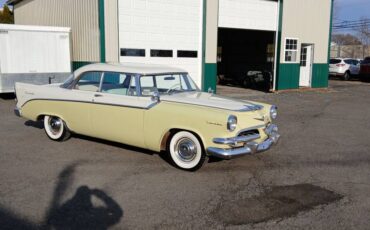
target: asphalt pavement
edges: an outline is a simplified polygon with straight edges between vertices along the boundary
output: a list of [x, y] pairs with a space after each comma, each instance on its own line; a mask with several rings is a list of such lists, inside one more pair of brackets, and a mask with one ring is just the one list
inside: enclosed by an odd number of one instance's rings
[[48, 139], [41, 124], [27, 121], [13, 115], [14, 100], [10, 95], [0, 96], [0, 229], [327, 229], [370, 229], [370, 84], [356, 81], [345, 82], [332, 80], [328, 90], [321, 90], [272, 94], [249, 94], [241, 89], [235, 97], [276, 104], [279, 108], [279, 117], [277, 121], [282, 137], [278, 145], [267, 152], [228, 161], [209, 160], [200, 171], [192, 173], [182, 171], [171, 166], [163, 155], [123, 145], [81, 136], [74, 136], [66, 142], [58, 143]]

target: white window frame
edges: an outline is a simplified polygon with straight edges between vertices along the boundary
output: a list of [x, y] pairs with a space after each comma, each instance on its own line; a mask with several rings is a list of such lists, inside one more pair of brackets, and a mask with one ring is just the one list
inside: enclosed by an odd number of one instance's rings
[[[299, 63], [298, 58], [300, 54], [298, 49], [299, 45], [299, 40], [298, 38], [286, 37], [284, 43], [284, 62], [287, 63]], [[287, 49], [287, 41], [289, 40], [296, 40], [297, 42], [297, 46], [295, 50], [293, 49]], [[295, 60], [293, 61], [287, 61], [287, 57], [286, 52], [296, 52]]]

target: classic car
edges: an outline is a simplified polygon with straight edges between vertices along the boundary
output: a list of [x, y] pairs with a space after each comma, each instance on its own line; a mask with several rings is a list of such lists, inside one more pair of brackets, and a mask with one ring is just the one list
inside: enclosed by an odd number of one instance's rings
[[200, 91], [187, 72], [181, 69], [152, 65], [121, 63], [123, 64], [93, 64], [85, 66], [75, 71], [64, 84], [36, 85], [17, 83], [15, 87], [17, 102], [15, 113], [23, 118], [34, 121], [43, 121], [45, 132], [50, 139], [56, 141], [65, 141], [74, 133], [126, 144], [158, 152], [166, 152], [178, 168], [190, 171], [194, 171], [200, 168], [208, 156], [226, 159], [230, 159], [267, 150], [279, 140], [278, 128], [273, 122], [277, 115], [277, 106], [248, 101], [235, 100]]

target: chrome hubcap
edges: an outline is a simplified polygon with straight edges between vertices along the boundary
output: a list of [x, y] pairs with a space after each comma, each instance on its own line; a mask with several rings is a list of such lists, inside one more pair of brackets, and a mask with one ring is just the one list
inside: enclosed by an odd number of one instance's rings
[[61, 129], [62, 125], [62, 123], [60, 119], [55, 117], [51, 117], [50, 119], [49, 117], [48, 125], [49, 123], [49, 128], [52, 132], [55, 135], [59, 133]]
[[197, 152], [197, 148], [195, 144], [191, 139], [187, 138], [182, 138], [176, 143], [175, 150], [180, 160], [187, 162], [189, 162], [193, 160], [196, 156]]

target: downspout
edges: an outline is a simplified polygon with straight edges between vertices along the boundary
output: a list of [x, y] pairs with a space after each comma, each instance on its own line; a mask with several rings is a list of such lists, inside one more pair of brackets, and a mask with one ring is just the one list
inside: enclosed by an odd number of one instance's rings
[[202, 31], [202, 69], [201, 74], [202, 80], [202, 84], [201, 88], [205, 91], [207, 90], [205, 84], [205, 76], [206, 78], [205, 67], [206, 49], [206, 22], [207, 4], [207, 0], [202, 0], [203, 6]]
[[283, 0], [278, 0], [278, 21], [276, 35], [275, 41], [276, 39], [275, 52], [275, 62], [274, 71], [275, 71], [273, 83], [273, 90], [276, 91], [278, 90], [277, 83], [277, 82], [279, 79], [280, 60], [281, 54], [281, 44], [282, 30], [283, 10]]
[[277, 7], [277, 16], [276, 20], [278, 23], [276, 24], [275, 41], [275, 51], [274, 64], [273, 81], [273, 91], [277, 90], [276, 89], [276, 84], [277, 64], [278, 64], [277, 62], [278, 48], [277, 48], [279, 44], [278, 45], [278, 40], [279, 22], [279, 14], [280, 4], [280, 0], [278, 0]]

